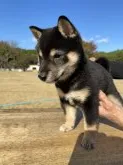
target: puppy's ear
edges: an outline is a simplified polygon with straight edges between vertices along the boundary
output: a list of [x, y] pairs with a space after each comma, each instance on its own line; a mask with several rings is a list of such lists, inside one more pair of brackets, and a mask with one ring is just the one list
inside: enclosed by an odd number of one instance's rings
[[43, 30], [35, 26], [31, 26], [29, 27], [34, 36], [37, 40], [40, 38], [41, 38]]
[[66, 16], [60, 16], [58, 20], [58, 26], [57, 24], [58, 28], [58, 29], [62, 36], [66, 38], [72, 38], [76, 37], [78, 32], [77, 31], [75, 27], [74, 26]]

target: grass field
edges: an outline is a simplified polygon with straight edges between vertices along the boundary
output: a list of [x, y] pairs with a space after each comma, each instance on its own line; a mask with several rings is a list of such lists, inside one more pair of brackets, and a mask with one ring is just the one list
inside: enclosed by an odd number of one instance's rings
[[[83, 127], [83, 119], [76, 128], [76, 129], [67, 133], [63, 133], [59, 131], [59, 126], [64, 123], [64, 116], [62, 110], [56, 108], [61, 106], [57, 100], [52, 102], [42, 102], [35, 104], [16, 106], [6, 107], [5, 109], [1, 108], [0, 113], [0, 165], [123, 165], [123, 132], [114, 125], [108, 121], [101, 121], [99, 131], [96, 142], [96, 148], [92, 151], [88, 152], [81, 148], [80, 143], [83, 135], [81, 134], [84, 132]], [[57, 93], [54, 86], [49, 84], [42, 83], [37, 77], [37, 72], [0, 72], [0, 104], [7, 104], [20, 102], [33, 101], [40, 100], [46, 98], [57, 98]], [[123, 94], [123, 80], [115, 81], [117, 87], [119, 91]]]
[[[13, 106], [9, 106], [11, 107], [6, 106], [6, 108], [55, 108], [60, 107], [60, 106], [56, 89], [55, 89], [54, 85], [44, 83], [39, 80], [36, 72], [0, 72], [0, 104], [11, 104], [21, 102], [34, 102], [33, 104], [28, 104]], [[123, 80], [116, 80], [115, 83], [120, 93], [123, 93]], [[52, 99], [49, 101], [47, 101], [47, 99]], [[34, 103], [36, 102], [37, 100], [37, 103]]]
[[[0, 72], [0, 104], [9, 104], [21, 102], [29, 102], [27, 101], [34, 102], [38, 102], [40, 103], [26, 104], [17, 106], [5, 107], [8, 108], [40, 108], [55, 107], [53, 108], [59, 107], [59, 101], [57, 96], [57, 92], [54, 86], [54, 85], [44, 83], [39, 80], [36, 72]], [[48, 101], [46, 100], [49, 99], [54, 99], [50, 101]], [[55, 97], [56, 100], [54, 100]]]

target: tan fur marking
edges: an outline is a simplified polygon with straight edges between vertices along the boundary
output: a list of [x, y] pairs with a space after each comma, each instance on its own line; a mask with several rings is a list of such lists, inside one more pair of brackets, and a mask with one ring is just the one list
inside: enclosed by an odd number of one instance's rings
[[108, 95], [108, 97], [113, 103], [117, 104], [117, 105], [122, 107], [122, 105], [118, 99], [114, 96], [112, 95]]
[[67, 34], [66, 36], [64, 32], [63, 31], [63, 30], [61, 26], [58, 26], [60, 33], [66, 38], [67, 38]]
[[67, 104], [65, 105], [66, 115], [66, 120], [65, 124], [61, 125], [60, 127], [60, 131], [65, 132], [71, 131], [73, 128], [74, 130], [76, 118], [76, 108], [73, 107]]
[[97, 125], [95, 124], [90, 126], [89, 124], [88, 126], [86, 122], [85, 121], [86, 124], [84, 124], [84, 130], [87, 131], [96, 131], [97, 129]]
[[52, 57], [55, 55], [57, 50], [53, 49], [51, 49], [50, 54]]
[[30, 30], [32, 31], [34, 35], [37, 40], [41, 37], [42, 33], [39, 31], [33, 28]]
[[47, 75], [46, 82], [50, 82], [52, 79], [52, 72], [50, 70]]
[[39, 56], [43, 57], [42, 56], [42, 52], [43, 51], [39, 50]]
[[65, 96], [64, 92], [59, 88], [57, 88], [58, 94], [60, 98], [61, 96], [61, 98]]
[[90, 94], [90, 92], [88, 88], [86, 88], [76, 91], [72, 91], [67, 94], [66, 94], [65, 98], [69, 100], [71, 100], [75, 99], [79, 101], [84, 102]]
[[69, 65], [71, 66], [77, 62], [79, 58], [77, 53], [73, 51], [72, 51], [67, 54], [69, 61]]
[[65, 105], [66, 113], [66, 124], [70, 126], [74, 126], [75, 125], [76, 115], [76, 108], [74, 108], [74, 107], [69, 105]]
[[66, 35], [63, 30], [62, 25], [59, 23], [58, 27], [61, 34], [66, 38], [71, 37], [69, 38], [73, 38], [77, 36], [77, 32], [71, 33], [73, 34]]
[[84, 125], [84, 131], [93, 131], [97, 130], [97, 124], [89, 125], [87, 124], [86, 119], [84, 114], [83, 112]]
[[77, 33], [74, 33], [70, 35], [70, 38], [72, 38], [76, 37]]

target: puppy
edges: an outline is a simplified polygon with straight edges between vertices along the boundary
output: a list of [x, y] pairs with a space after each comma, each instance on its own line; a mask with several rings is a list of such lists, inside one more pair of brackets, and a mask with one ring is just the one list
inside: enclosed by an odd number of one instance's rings
[[57, 24], [55, 27], [47, 29], [42, 29], [35, 26], [30, 26], [31, 31], [37, 40], [37, 44], [36, 49], [39, 55], [39, 60], [40, 66], [38, 75], [39, 79], [48, 83], [55, 83], [56, 88], [60, 99], [61, 105], [64, 111], [66, 119], [66, 122], [60, 127], [60, 131], [66, 132], [72, 130], [75, 126], [76, 117], [76, 113], [78, 108], [82, 110], [84, 118], [84, 136], [81, 145], [86, 149], [93, 149], [94, 147], [95, 136], [97, 132], [99, 115], [98, 114], [99, 99], [98, 97], [100, 89], [114, 102], [120, 106], [123, 106], [123, 101], [114, 84], [111, 76], [107, 70], [99, 64], [88, 60], [85, 55], [83, 49], [82, 44], [82, 40], [79, 33], [75, 27], [72, 23], [68, 18], [64, 16], [59, 16]]

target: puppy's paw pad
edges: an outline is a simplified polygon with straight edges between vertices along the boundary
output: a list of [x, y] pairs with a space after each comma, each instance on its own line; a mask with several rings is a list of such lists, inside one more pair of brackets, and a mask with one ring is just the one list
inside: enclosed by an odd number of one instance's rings
[[72, 130], [74, 127], [72, 126], [66, 125], [68, 124], [65, 124], [61, 125], [59, 130], [63, 132], [67, 132]]

